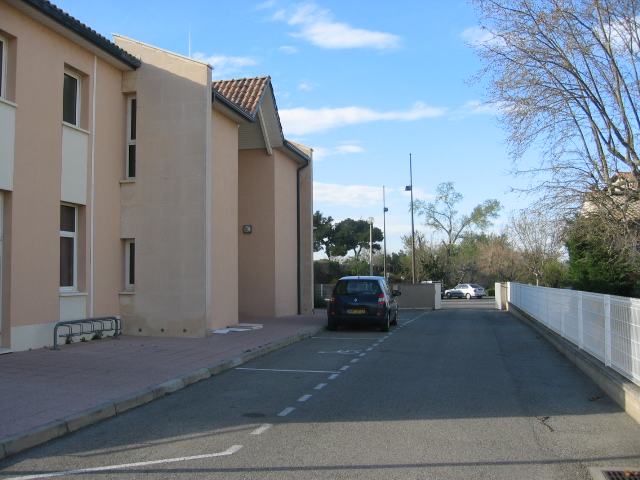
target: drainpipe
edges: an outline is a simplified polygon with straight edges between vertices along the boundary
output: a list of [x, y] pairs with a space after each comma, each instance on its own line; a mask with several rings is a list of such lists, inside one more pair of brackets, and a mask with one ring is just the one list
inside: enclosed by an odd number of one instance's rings
[[300, 194], [301, 196], [300, 187], [300, 171], [309, 166], [310, 161], [306, 159], [306, 163], [298, 168], [296, 173], [297, 181], [297, 293], [298, 315], [301, 315], [301, 271], [300, 273], [301, 265], [301, 217]]

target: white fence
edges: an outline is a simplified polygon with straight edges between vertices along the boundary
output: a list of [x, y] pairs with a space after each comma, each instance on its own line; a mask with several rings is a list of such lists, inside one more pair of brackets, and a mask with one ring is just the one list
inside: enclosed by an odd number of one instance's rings
[[621, 297], [568, 290], [555, 289], [514, 283], [508, 283], [508, 301], [555, 332], [601, 361], [606, 365], [631, 380], [640, 386], [640, 299]]

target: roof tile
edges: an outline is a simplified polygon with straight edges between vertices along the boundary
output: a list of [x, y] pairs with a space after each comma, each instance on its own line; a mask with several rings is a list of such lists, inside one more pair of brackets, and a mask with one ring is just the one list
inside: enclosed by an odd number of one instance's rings
[[265, 91], [271, 80], [269, 75], [266, 77], [260, 77], [245, 79], [221, 80], [212, 82], [212, 87], [229, 100], [237, 105], [251, 115], [255, 116]]

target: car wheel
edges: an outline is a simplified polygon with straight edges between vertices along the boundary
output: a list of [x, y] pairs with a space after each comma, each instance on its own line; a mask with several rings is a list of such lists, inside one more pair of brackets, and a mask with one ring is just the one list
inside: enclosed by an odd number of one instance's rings
[[466, 295], [466, 298], [470, 300], [472, 298], [470, 294], [468, 292]]
[[384, 323], [380, 325], [380, 331], [383, 332], [388, 332], [390, 329], [390, 323], [389, 314], [387, 314], [385, 318], [385, 319]]
[[391, 325], [398, 325], [398, 312], [396, 309], [393, 321], [391, 321]]
[[451, 297], [451, 293], [447, 293], [446, 296], [449, 300]]
[[337, 324], [333, 322], [328, 322], [327, 329], [330, 331], [336, 331], [337, 329]]

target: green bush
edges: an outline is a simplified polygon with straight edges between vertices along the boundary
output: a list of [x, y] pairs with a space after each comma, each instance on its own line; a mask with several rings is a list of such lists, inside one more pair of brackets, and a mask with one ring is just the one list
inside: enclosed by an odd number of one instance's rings
[[487, 289], [486, 292], [487, 290], [487, 295], [490, 296], [495, 296], [495, 289]]

